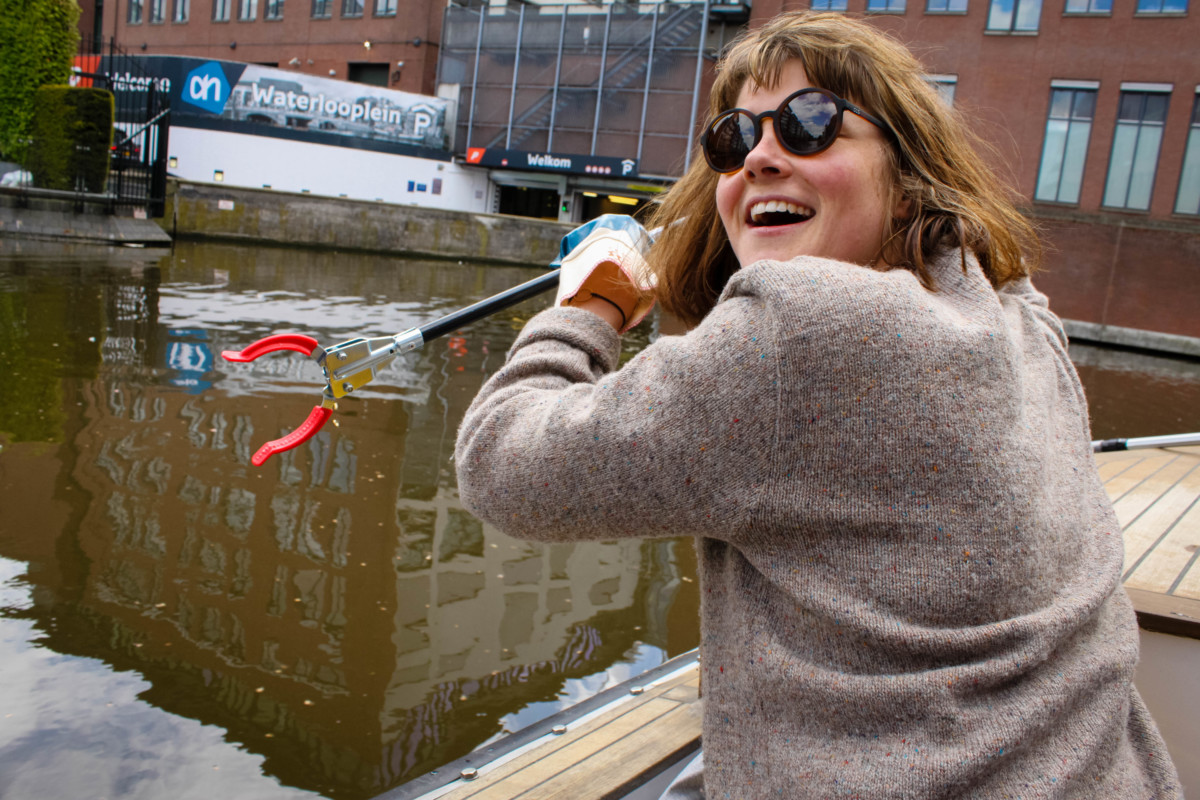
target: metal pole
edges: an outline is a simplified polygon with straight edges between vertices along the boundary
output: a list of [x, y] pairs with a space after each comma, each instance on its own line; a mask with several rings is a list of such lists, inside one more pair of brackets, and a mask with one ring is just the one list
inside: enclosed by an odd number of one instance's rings
[[601, 110], [603, 88], [612, 13], [615, 3], [609, 3], [607, 12], [604, 37], [597, 94], [590, 154], [595, 156]]
[[515, 96], [518, 80], [521, 49], [521, 42], [523, 34], [523, 22], [526, 5], [522, 3], [519, 10], [518, 30], [516, 40], [514, 55], [513, 75], [510, 92], [510, 104], [505, 142], [505, 149], [510, 148], [515, 104]]
[[479, 63], [483, 34], [485, 13], [488, 6], [481, 6], [479, 12], [480, 16], [477, 37], [474, 68], [471, 89], [471, 103], [469, 111], [468, 127], [465, 146], [470, 148], [473, 128], [473, 122], [475, 114], [476, 98], [478, 91], [478, 81]]
[[1094, 440], [1091, 444], [1094, 452], [1102, 452], [1119, 451], [1143, 448], [1162, 448], [1188, 446], [1200, 444], [1200, 433], [1188, 433], [1123, 439]]
[[551, 106], [547, 146], [548, 151], [553, 151], [553, 136], [557, 106], [557, 97], [561, 73], [562, 58], [567, 17], [567, 5], [562, 5], [562, 18], [560, 29], [554, 81], [552, 89]]
[[638, 140], [637, 155], [639, 162], [642, 158], [645, 129], [655, 44], [657, 28], [659, 20], [659, 14], [661, 3], [654, 5], [652, 28], [647, 60], [645, 81]]
[[692, 129], [695, 123], [698, 104], [703, 65], [704, 49], [707, 38], [707, 32], [710, 4], [710, 0], [705, 0], [703, 11], [704, 14], [698, 47], [691, 108], [688, 124], [688, 132], [685, 153], [685, 174], [690, 166], [693, 134]]

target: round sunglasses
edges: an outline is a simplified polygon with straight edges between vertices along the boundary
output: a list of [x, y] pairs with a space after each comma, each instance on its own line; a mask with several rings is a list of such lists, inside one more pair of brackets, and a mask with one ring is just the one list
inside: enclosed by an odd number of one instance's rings
[[742, 168], [747, 156], [762, 139], [764, 118], [772, 117], [776, 138], [787, 151], [800, 156], [815, 155], [830, 147], [840, 133], [844, 111], [848, 110], [877, 126], [890, 137], [895, 137], [887, 123], [827, 90], [816, 88], [806, 88], [791, 94], [777, 108], [757, 115], [746, 109], [736, 108], [721, 113], [707, 127], [701, 137], [701, 146], [710, 168], [720, 173], [732, 173]]

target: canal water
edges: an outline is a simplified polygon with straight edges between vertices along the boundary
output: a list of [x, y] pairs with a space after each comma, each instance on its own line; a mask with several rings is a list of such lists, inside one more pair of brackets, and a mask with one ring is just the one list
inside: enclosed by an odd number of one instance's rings
[[[218, 354], [274, 333], [303, 332], [323, 343], [405, 330], [538, 275], [539, 270], [285, 249], [180, 243], [171, 252], [0, 240], [0, 682], [0, 798], [370, 797], [697, 645], [698, 598], [692, 542], [685, 540], [545, 545], [516, 541], [472, 518], [458, 503], [451, 455], [458, 422], [485, 377], [497, 368], [517, 331], [549, 298], [532, 299], [399, 359], [365, 390], [341, 402], [333, 420], [313, 441], [256, 469], [248, 461], [258, 446], [301, 423], [319, 400], [320, 370], [299, 354], [276, 354], [250, 364], [227, 365]], [[1095, 438], [1200, 431], [1200, 362], [1098, 348], [1072, 346], [1094, 413]], [[648, 342], [644, 325], [625, 344], [631, 355]]]

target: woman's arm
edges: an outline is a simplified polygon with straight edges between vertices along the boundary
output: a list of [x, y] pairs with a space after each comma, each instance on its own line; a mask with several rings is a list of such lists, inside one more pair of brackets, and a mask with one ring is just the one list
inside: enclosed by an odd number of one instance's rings
[[758, 298], [743, 296], [726, 299], [688, 336], [664, 337], [616, 371], [620, 340], [612, 326], [591, 313], [572, 308], [551, 309], [535, 317], [518, 338], [504, 367], [486, 383], [466, 415], [459, 433], [455, 458], [462, 501], [473, 513], [512, 535], [545, 539], [602, 539], [629, 536], [700, 534], [728, 539], [747, 526], [761, 476], [765, 473], [774, 450], [778, 396], [778, 365], [770, 319]]

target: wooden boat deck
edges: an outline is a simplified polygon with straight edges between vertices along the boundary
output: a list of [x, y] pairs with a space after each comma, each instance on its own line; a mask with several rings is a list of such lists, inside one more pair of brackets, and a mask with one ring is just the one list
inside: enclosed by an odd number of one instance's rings
[[1110, 452], [1097, 454], [1100, 474], [1121, 526], [1125, 542], [1124, 583], [1138, 611], [1142, 626], [1147, 629], [1200, 637], [1200, 539], [1200, 446]]
[[[670, 765], [679, 763], [699, 747], [701, 728], [698, 663], [692, 662], [639, 687], [566, 724], [549, 725], [521, 746], [494, 760], [468, 757], [448, 766], [443, 773], [456, 778], [431, 791], [412, 794], [388, 793], [377, 800], [409, 798], [456, 800], [619, 800]], [[1100, 474], [1117, 514], [1125, 539], [1125, 583], [1144, 629], [1200, 638], [1200, 471], [1200, 446], [1097, 453]]]

